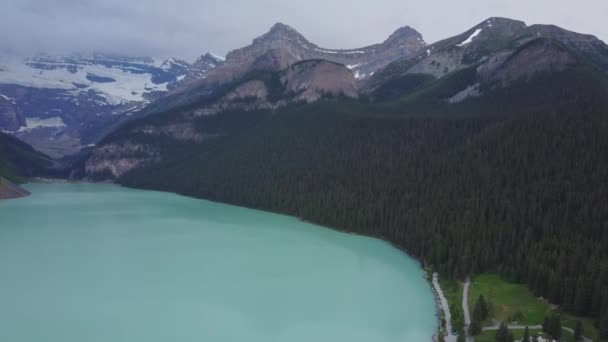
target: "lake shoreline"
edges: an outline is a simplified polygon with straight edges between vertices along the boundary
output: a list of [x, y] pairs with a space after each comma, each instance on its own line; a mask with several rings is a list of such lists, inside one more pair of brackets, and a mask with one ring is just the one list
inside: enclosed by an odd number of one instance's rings
[[[142, 323], [151, 330], [172, 333], [174, 328], [185, 325], [204, 336], [209, 329], [200, 329], [200, 314], [218, 318], [218, 324], [236, 319], [246, 329], [218, 329], [219, 334], [250, 334], [247, 329], [253, 329], [263, 335], [273, 336], [275, 326], [286, 334], [322, 336], [333, 333], [341, 340], [363, 341], [363, 336], [389, 341], [431, 341], [437, 325], [432, 293], [416, 260], [378, 239], [351, 236], [326, 227], [309, 224], [290, 216], [182, 196], [167, 192], [138, 190], [109, 184], [54, 182], [37, 182], [24, 186], [35, 195], [26, 200], [2, 202], [0, 210], [12, 213], [3, 217], [1, 249], [6, 257], [0, 267], [10, 280], [0, 285], [0, 298], [7, 302], [6, 309], [17, 306], [45, 323], [27, 333], [33, 335], [54, 335], [48, 341], [88, 339], [64, 338], [80, 334], [99, 337], [98, 329], [107, 324], [96, 309], [101, 305], [110, 313], [121, 313], [136, 325]], [[51, 274], [55, 284], [52, 288], [35, 286], [28, 290], [13, 273], [20, 272], [14, 261], [30, 258], [40, 261], [27, 265], [32, 276], [27, 282], [37, 284]], [[13, 336], [12, 340], [31, 341], [19, 327], [24, 322], [21, 316], [10, 316], [10, 329], [0, 332], [0, 336]], [[62, 323], [74, 321], [75, 315], [86, 320], [82, 323], [101, 322], [88, 327], [92, 330], [74, 330]], [[256, 324], [262, 305], [273, 324]], [[303, 320], [311, 322], [305, 329], [282, 329]], [[56, 312], [68, 298], [77, 298], [67, 311]], [[53, 303], [41, 309], [37, 304], [48, 299]], [[22, 303], [22, 291], [28, 291], [28, 302]], [[35, 208], [41, 209], [37, 215], [28, 215]], [[168, 324], [150, 324], [150, 320], [157, 320]], [[199, 314], [187, 313], [194, 308]], [[134, 335], [141, 329], [130, 329]], [[217, 317], [217, 309], [225, 313]], [[182, 312], [184, 317], [175, 319]]]
[[0, 176], [0, 200], [7, 200], [21, 198], [31, 195], [31, 193], [18, 185]]
[[[282, 212], [269, 210], [243, 205], [197, 197], [177, 192], [160, 190], [148, 188], [142, 188], [134, 187], [110, 181], [99, 182], [93, 181], [85, 181], [86, 183], [99, 184], [112, 184], [129, 189], [134, 189], [142, 191], [151, 191], [169, 193], [188, 198], [208, 201], [214, 203], [249, 209], [257, 210], [287, 217], [294, 218], [300, 221], [311, 224], [331, 230], [346, 234], [376, 239], [385, 243], [404, 254], [408, 257], [416, 261], [421, 269], [426, 271], [426, 267], [420, 259], [412, 255], [404, 248], [391, 241], [383, 236], [369, 235], [343, 229], [328, 226], [299, 217], [287, 214]], [[425, 271], [425, 280], [428, 284], [436, 304], [435, 308], [437, 320], [437, 333], [432, 337], [431, 341], [436, 341], [441, 334], [442, 330], [442, 318], [441, 313], [444, 312], [441, 303], [441, 297], [436, 291], [433, 285], [431, 276]], [[446, 334], [451, 334], [451, 332], [446, 332]]]

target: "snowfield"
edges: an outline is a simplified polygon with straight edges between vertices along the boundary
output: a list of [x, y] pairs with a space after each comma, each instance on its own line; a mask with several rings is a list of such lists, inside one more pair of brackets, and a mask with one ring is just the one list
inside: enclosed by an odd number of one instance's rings
[[[67, 68], [64, 61], [35, 61], [38, 66], [44, 66], [44, 68], [35, 68], [28, 65], [28, 61], [12, 57], [0, 56], [0, 84], [15, 84], [28, 87], [71, 90], [75, 93], [86, 93], [92, 90], [98, 93], [105, 98], [108, 104], [115, 105], [131, 102], [145, 102], [144, 94], [155, 91], [167, 91], [167, 83], [155, 84], [150, 73], [136, 73], [128, 68], [111, 67], [95, 64], [83, 64], [77, 65], [75, 70]], [[96, 79], [108, 79], [102, 82], [94, 81]]]

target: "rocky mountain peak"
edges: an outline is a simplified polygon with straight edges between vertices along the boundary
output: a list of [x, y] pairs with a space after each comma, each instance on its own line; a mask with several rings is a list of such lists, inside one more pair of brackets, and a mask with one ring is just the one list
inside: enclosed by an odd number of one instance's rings
[[289, 33], [298, 32], [290, 26], [280, 22], [276, 22], [271, 28], [269, 32], [274, 33]]
[[257, 38], [253, 40], [254, 44], [257, 42], [273, 42], [280, 41], [284, 42], [293, 41], [300, 41], [304, 43], [308, 43], [308, 42], [303, 35], [293, 28], [285, 24], [281, 23], [275, 23], [268, 32]]
[[413, 39], [417, 40], [425, 45], [427, 44], [423, 40], [422, 34], [421, 34], [416, 30], [408, 26], [405, 26], [398, 29], [394, 32], [385, 40], [384, 44], [390, 44], [399, 43], [404, 41], [408, 41]]
[[221, 57], [209, 52], [208, 52], [203, 55], [201, 55], [193, 64], [194, 66], [213, 65], [211, 64], [216, 65], [223, 63], [224, 59]]

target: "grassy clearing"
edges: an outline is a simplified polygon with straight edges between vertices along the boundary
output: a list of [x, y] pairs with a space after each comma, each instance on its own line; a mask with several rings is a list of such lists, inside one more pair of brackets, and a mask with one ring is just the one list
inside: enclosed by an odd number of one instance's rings
[[[495, 342], [496, 331], [485, 331], [479, 335], [475, 337], [475, 342]], [[573, 336], [570, 332], [563, 331], [563, 336], [564, 342], [574, 342]], [[516, 340], [521, 340], [523, 337], [524, 330], [511, 330]], [[547, 339], [549, 337], [545, 335], [539, 330], [535, 330], [529, 329], [530, 336], [542, 336]], [[538, 334], [541, 333], [541, 335]]]
[[472, 282], [469, 295], [469, 308], [472, 314], [473, 309], [479, 296], [482, 295], [492, 303], [493, 312], [492, 317], [500, 321], [508, 322], [512, 322], [517, 313], [520, 311], [524, 318], [517, 323], [532, 325], [542, 324], [545, 316], [549, 309], [549, 305], [544, 301], [536, 297], [529, 291], [525, 285], [506, 282], [500, 276], [492, 274], [483, 274], [476, 277]]
[[[531, 325], [542, 324], [545, 316], [550, 310], [550, 305], [545, 301], [535, 297], [527, 288], [526, 285], [507, 282], [499, 276], [494, 274], [481, 274], [474, 279], [471, 286], [469, 296], [469, 308], [472, 314], [475, 303], [480, 294], [492, 303], [493, 310], [492, 319], [510, 322], [518, 311], [523, 314], [524, 320], [517, 323]], [[574, 329], [578, 319], [582, 322], [585, 336], [595, 341], [598, 339], [598, 331], [591, 319], [578, 317], [562, 312], [561, 311], [562, 322], [562, 326]], [[494, 341], [495, 332], [484, 332], [480, 337], [475, 339], [477, 341]], [[572, 337], [571, 333], [564, 331], [564, 336], [571, 339]], [[489, 319], [484, 325], [493, 325]]]

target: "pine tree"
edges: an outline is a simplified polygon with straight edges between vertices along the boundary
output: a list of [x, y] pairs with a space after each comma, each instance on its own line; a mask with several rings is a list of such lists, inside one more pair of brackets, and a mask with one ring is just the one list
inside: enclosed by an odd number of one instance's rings
[[549, 316], [545, 316], [545, 317], [542, 324], [542, 330], [545, 332], [549, 332], [550, 326]]
[[543, 323], [543, 331], [545, 332], [555, 339], [559, 340], [561, 338], [562, 334], [561, 318], [559, 315], [553, 314], [547, 317], [546, 317]]
[[555, 335], [556, 339], [560, 340], [562, 337], [562, 329], [561, 318], [560, 316], [556, 316], [555, 329]]
[[498, 330], [496, 334], [496, 342], [509, 342], [509, 337], [510, 333], [507, 326], [503, 321], [500, 325]]
[[601, 337], [604, 338], [608, 338], [608, 309], [601, 317], [601, 318], [599, 322], [599, 327], [600, 331], [599, 332]]
[[474, 336], [480, 334], [482, 330], [481, 324], [480, 322], [476, 320], [472, 320], [472, 321], [469, 326], [469, 334]]
[[530, 342], [530, 339], [528, 326], [525, 327], [525, 328], [523, 337], [522, 342]]
[[474, 308], [473, 315], [473, 320], [475, 320], [479, 322], [481, 322], [487, 319], [489, 315], [489, 310], [488, 305], [483, 296], [484, 295], [480, 295], [478, 299]]
[[577, 321], [576, 324], [574, 332], [574, 341], [577, 342], [581, 341], [582, 340], [583, 332], [584, 334], [583, 329], [581, 321]]

